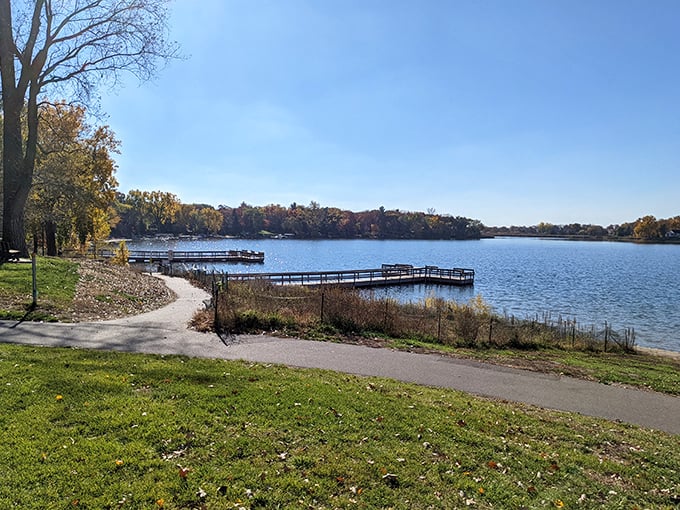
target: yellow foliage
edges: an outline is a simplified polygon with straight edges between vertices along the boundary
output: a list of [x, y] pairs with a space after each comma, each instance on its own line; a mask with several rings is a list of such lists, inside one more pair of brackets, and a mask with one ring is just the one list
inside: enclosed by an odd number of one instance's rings
[[478, 294], [468, 302], [468, 306], [476, 313], [482, 315], [489, 315], [491, 312], [491, 307], [483, 298], [480, 294]]
[[485, 301], [481, 295], [477, 294], [466, 303], [460, 303], [452, 302], [449, 309], [455, 313], [465, 311], [477, 316], [488, 316], [491, 312], [491, 306]]
[[114, 252], [114, 256], [110, 259], [110, 263], [115, 265], [126, 266], [128, 265], [129, 253], [129, 248], [128, 250], [125, 240], [119, 242], [119, 246]]

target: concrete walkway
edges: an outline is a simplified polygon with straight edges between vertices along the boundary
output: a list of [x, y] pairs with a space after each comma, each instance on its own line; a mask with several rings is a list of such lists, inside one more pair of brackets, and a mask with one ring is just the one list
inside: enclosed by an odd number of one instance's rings
[[416, 354], [386, 349], [378, 349], [361, 346], [247, 335], [239, 336], [233, 345], [225, 346], [216, 335], [203, 334], [187, 329], [187, 322], [208, 296], [205, 292], [192, 286], [184, 279], [163, 277], [170, 288], [177, 293], [179, 299], [162, 309], [128, 318], [97, 323], [59, 324], [19, 323], [0, 320], [0, 342], [52, 346], [75, 347], [159, 354], [179, 354], [196, 357], [238, 359], [264, 363], [274, 363], [297, 367], [329, 369], [359, 375], [384, 377], [431, 386], [449, 388], [480, 395], [630, 423], [675, 434], [680, 434], [680, 398], [657, 393], [595, 383], [557, 375], [525, 371], [433, 354]]

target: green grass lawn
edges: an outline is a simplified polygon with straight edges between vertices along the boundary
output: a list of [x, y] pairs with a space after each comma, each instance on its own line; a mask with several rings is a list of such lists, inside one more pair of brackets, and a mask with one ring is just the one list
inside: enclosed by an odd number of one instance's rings
[[32, 269], [31, 264], [23, 264], [7, 263], [0, 265], [0, 303], [11, 303], [12, 306], [0, 307], [0, 319], [57, 320], [70, 305], [74, 297], [78, 278], [78, 264], [64, 259], [37, 257], [37, 282], [39, 307], [35, 310], [29, 310], [32, 302]]
[[341, 374], [235, 362], [31, 347], [0, 344], [0, 463], [3, 467], [0, 508], [58, 509], [71, 508], [109, 509], [360, 508], [677, 508], [680, 503], [680, 437], [596, 419], [473, 397], [459, 392]]

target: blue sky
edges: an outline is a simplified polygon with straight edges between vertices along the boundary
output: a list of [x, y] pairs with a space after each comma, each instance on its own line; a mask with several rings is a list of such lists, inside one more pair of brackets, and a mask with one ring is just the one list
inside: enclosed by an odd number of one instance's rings
[[186, 203], [267, 205], [315, 202], [356, 211], [378, 208], [427, 211], [470, 217], [489, 225], [530, 225], [543, 221], [555, 223], [622, 223], [650, 213], [662, 219], [680, 214], [680, 1], [670, 0], [179, 0], [172, 3], [171, 34], [188, 58], [171, 62], [154, 81], [140, 85], [132, 79], [115, 93], [105, 91], [101, 103], [108, 123], [122, 141], [122, 154], [117, 157], [120, 189], [170, 190]]

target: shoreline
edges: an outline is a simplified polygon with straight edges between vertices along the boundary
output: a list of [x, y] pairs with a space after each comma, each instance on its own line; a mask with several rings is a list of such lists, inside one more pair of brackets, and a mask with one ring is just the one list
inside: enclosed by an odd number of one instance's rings
[[669, 358], [680, 361], [680, 352], [661, 349], [648, 347], [636, 346], [635, 349], [639, 352], [644, 354], [664, 357]]

